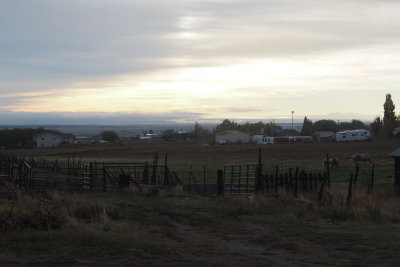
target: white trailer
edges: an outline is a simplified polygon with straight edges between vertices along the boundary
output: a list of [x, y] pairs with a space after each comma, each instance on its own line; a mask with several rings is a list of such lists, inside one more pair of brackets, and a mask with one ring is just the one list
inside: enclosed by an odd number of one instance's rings
[[265, 136], [261, 136], [258, 138], [258, 142], [256, 143], [261, 144], [274, 144], [274, 137]]
[[351, 130], [341, 131], [336, 133], [336, 141], [338, 142], [342, 142], [361, 141], [366, 141], [371, 140], [371, 135], [369, 131], [361, 129], [357, 130]]

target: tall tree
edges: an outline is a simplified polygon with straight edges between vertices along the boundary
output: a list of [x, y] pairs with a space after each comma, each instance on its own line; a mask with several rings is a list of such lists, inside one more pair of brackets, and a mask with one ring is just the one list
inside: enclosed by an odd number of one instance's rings
[[188, 137], [193, 138], [199, 138], [210, 137], [211, 135], [210, 131], [208, 129], [204, 128], [200, 125], [199, 125], [196, 120], [193, 132], [191, 132], [188, 136]]
[[313, 133], [313, 122], [306, 117], [305, 116], [303, 123], [302, 129], [300, 134], [303, 136], [311, 136]]
[[111, 142], [118, 140], [119, 138], [118, 134], [115, 132], [110, 130], [106, 130], [104, 131], [100, 134], [100, 135], [102, 139], [106, 141]]
[[233, 121], [228, 120], [230, 119], [224, 119], [222, 123], [217, 125], [215, 129], [215, 131], [216, 133], [226, 131], [233, 130], [237, 130], [238, 128], [238, 123], [237, 123]]
[[383, 123], [380, 117], [376, 117], [374, 120], [374, 121], [370, 126], [372, 135], [375, 137], [377, 137], [381, 136], [382, 133]]
[[251, 135], [253, 135], [260, 134], [262, 130], [263, 129], [265, 128], [265, 124], [261, 121], [254, 123], [247, 122], [238, 126], [238, 130], [244, 132], [248, 133]]
[[363, 122], [359, 120], [354, 119], [350, 122], [340, 122], [338, 125], [338, 130], [353, 130], [364, 129], [368, 129], [368, 126], [363, 123]]
[[384, 108], [384, 112], [383, 125], [385, 137], [392, 137], [393, 135], [393, 131], [395, 127], [396, 123], [395, 108], [395, 106], [391, 98], [391, 94], [386, 94], [386, 98], [385, 102], [383, 106]]
[[359, 120], [354, 119], [351, 122], [352, 128], [353, 130], [362, 129], [366, 129], [364, 130], [368, 129], [368, 126], [363, 123], [363, 122]]
[[269, 124], [266, 125], [264, 129], [264, 135], [269, 136], [275, 136], [276, 132], [278, 132], [282, 130], [282, 127], [277, 125], [277, 124], [273, 123], [275, 122], [270, 121]]
[[337, 130], [337, 124], [335, 121], [331, 120], [319, 120], [314, 123], [313, 128], [314, 131], [329, 131], [336, 132]]
[[386, 94], [386, 98], [385, 102], [383, 106], [384, 108], [384, 120], [390, 120], [394, 126], [396, 120], [395, 111], [395, 106], [391, 98], [391, 94]]

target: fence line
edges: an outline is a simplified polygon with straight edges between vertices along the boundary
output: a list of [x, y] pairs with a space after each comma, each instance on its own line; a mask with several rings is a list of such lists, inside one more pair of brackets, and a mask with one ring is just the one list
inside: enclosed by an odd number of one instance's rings
[[[154, 159], [153, 164], [136, 162], [132, 163], [102, 163], [92, 162], [86, 163], [68, 159], [67, 163], [56, 160], [50, 161], [44, 159], [40, 160], [26, 160], [5, 156], [0, 157], [0, 173], [8, 177], [8, 181], [23, 190], [37, 190], [42, 191], [52, 189], [64, 191], [83, 192], [96, 192], [112, 190], [128, 186], [131, 184], [135, 185], [140, 189], [144, 186], [163, 188], [182, 183], [175, 172], [171, 172], [167, 165], [160, 165], [158, 165], [158, 153]], [[167, 164], [167, 156], [165, 162]]]

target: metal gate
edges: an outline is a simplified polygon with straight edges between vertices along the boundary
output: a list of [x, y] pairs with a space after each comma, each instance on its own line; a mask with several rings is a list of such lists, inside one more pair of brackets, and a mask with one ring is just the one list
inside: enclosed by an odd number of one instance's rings
[[232, 165], [224, 166], [224, 194], [235, 194], [239, 195], [242, 194], [247, 195], [254, 194], [255, 188], [257, 169], [257, 164], [244, 164], [240, 165]]

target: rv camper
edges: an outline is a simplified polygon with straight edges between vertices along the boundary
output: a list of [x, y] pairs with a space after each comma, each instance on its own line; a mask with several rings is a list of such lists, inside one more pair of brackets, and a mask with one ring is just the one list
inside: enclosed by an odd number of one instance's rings
[[261, 136], [258, 138], [258, 142], [256, 143], [261, 144], [274, 144], [274, 137], [265, 136]]
[[360, 129], [358, 130], [351, 130], [341, 131], [336, 133], [336, 141], [338, 142], [342, 142], [361, 141], [366, 141], [371, 140], [371, 135], [369, 131]]

